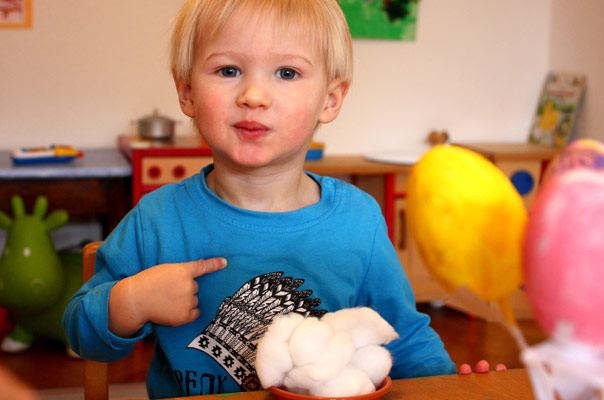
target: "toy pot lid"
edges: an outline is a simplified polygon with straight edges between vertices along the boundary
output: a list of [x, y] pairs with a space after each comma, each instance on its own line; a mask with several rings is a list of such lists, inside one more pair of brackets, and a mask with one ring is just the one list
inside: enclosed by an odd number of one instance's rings
[[145, 116], [136, 121], [139, 122], [147, 123], [162, 122], [170, 122], [175, 123], [176, 121], [166, 116], [159, 114], [159, 112], [157, 108], [156, 107], [151, 115]]

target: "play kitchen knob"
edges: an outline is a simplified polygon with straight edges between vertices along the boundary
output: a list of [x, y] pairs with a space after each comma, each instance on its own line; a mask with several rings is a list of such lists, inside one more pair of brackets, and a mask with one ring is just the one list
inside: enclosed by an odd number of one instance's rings
[[147, 172], [149, 177], [152, 179], [156, 179], [160, 177], [161, 173], [161, 169], [157, 166], [151, 166], [148, 170]]
[[138, 126], [138, 135], [145, 139], [156, 140], [170, 140], [174, 136], [175, 124], [179, 122], [167, 117], [159, 114], [158, 110], [155, 109], [152, 115], [146, 116], [139, 119], [136, 122]]

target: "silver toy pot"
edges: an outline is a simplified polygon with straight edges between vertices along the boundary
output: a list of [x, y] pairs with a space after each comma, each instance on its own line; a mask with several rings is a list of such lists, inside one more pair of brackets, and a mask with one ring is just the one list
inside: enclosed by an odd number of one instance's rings
[[159, 114], [157, 109], [155, 109], [152, 115], [144, 117], [136, 121], [138, 125], [138, 133], [143, 139], [158, 140], [170, 140], [174, 136], [175, 126], [177, 122], [165, 116]]

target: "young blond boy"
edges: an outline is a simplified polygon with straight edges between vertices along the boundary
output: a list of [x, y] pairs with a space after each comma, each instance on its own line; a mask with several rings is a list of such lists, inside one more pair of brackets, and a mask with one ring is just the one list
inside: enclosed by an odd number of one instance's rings
[[256, 343], [276, 314], [291, 312], [319, 316], [329, 311], [358, 306], [371, 306], [394, 326], [401, 338], [388, 346], [394, 357], [393, 378], [455, 373], [454, 366], [425, 315], [417, 313], [411, 289], [388, 237], [379, 206], [371, 197], [352, 186], [331, 178], [314, 175], [303, 170], [305, 156], [318, 125], [336, 119], [352, 78], [351, 41], [346, 22], [336, 0], [188, 0], [175, 19], [172, 46], [172, 68], [182, 111], [194, 120], [201, 135], [213, 151], [214, 163], [180, 184], [167, 185], [144, 197], [99, 248], [95, 275], [72, 299], [63, 321], [74, 350], [85, 358], [108, 362], [126, 356], [140, 339], [153, 332], [156, 338], [155, 352], [146, 381], [150, 397], [170, 397], [260, 389], [254, 366]]

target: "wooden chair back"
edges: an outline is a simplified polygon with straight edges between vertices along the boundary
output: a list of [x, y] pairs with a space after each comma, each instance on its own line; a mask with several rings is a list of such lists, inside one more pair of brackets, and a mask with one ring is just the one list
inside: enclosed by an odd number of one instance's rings
[[[100, 362], [85, 360], [85, 379], [84, 384], [85, 400], [104, 400], [108, 399], [108, 364]], [[85, 282], [93, 276], [94, 272], [96, 257], [96, 251], [103, 242], [93, 242], [86, 245], [83, 250], [83, 281]]]

